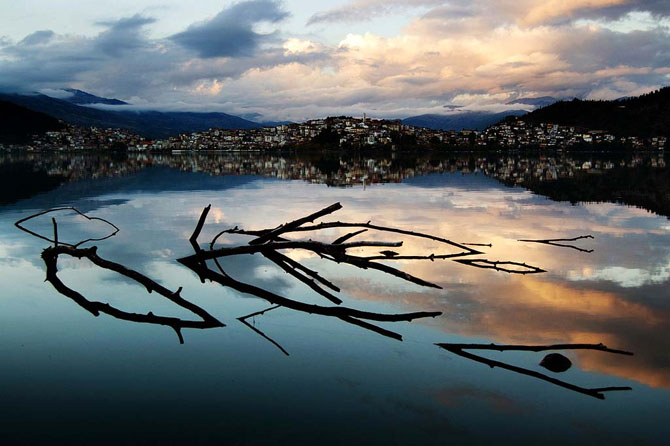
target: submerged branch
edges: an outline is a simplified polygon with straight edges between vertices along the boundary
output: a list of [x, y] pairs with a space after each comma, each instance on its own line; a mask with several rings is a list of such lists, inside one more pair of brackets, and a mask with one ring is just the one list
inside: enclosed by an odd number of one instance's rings
[[[98, 217], [91, 217], [73, 207], [60, 207], [50, 209], [36, 213], [21, 219], [15, 222], [14, 226], [27, 233], [41, 239], [57, 245], [59, 244], [76, 248], [84, 243], [96, 241], [103, 241], [116, 235], [120, 229], [108, 220]], [[63, 211], [65, 210], [69, 210], [74, 212], [90, 221], [100, 221], [110, 226], [115, 230], [105, 237], [95, 238], [89, 238], [74, 244], [65, 243], [65, 242], [57, 240], [57, 229], [55, 219], [52, 217], [52, 221], [54, 228], [54, 238], [53, 240], [39, 234], [23, 226], [23, 223], [40, 216], [55, 212]]]
[[[487, 365], [492, 368], [498, 367], [507, 370], [524, 375], [529, 376], [551, 383], [560, 387], [603, 400], [605, 399], [604, 392], [615, 391], [628, 391], [633, 389], [630, 387], [584, 388], [552, 377], [539, 372], [516, 366], [495, 360], [472, 354], [464, 350], [465, 348], [472, 349], [487, 349], [485, 345], [479, 344], [469, 347], [463, 347], [469, 344], [436, 344], [441, 348], [451, 352], [462, 357]], [[500, 350], [501, 347], [505, 350], [522, 350], [524, 346], [498, 346], [494, 346], [490, 350]], [[562, 349], [568, 349], [567, 344], [561, 344]], [[582, 344], [577, 344], [577, 348], [586, 347]], [[527, 346], [532, 348], [545, 347], [543, 346]], [[592, 348], [597, 350], [610, 351], [600, 348]], [[619, 353], [619, 351], [613, 351], [612, 352]]]
[[553, 246], [570, 248], [582, 252], [589, 253], [593, 252], [593, 249], [588, 250], [576, 246], [571, 244], [567, 244], [557, 243], [558, 242], [566, 242], [577, 241], [583, 239], [594, 239], [593, 235], [586, 235], [570, 238], [546, 239], [535, 240], [531, 239], [522, 239], [517, 241], [522, 242], [545, 244]]
[[565, 344], [543, 345], [510, 345], [488, 344], [465, 344], [443, 343], [435, 344], [444, 348], [451, 348], [473, 350], [513, 351], [531, 351], [536, 352], [554, 350], [594, 350], [616, 354], [627, 355], [633, 356], [632, 352], [621, 350], [611, 349], [601, 343], [597, 344]]
[[306, 223], [311, 222], [321, 217], [332, 213], [342, 208], [342, 205], [338, 202], [323, 209], [307, 216], [282, 225], [261, 235], [257, 238], [248, 243], [254, 245], [265, 243], [284, 233], [294, 231], [300, 226]]
[[[95, 316], [104, 313], [116, 318], [135, 322], [165, 325], [174, 329], [183, 344], [183, 339], [180, 330], [184, 328], [206, 329], [226, 326], [202, 308], [186, 300], [181, 297], [181, 288], [173, 292], [140, 273], [113, 262], [103, 259], [97, 255], [97, 247], [82, 249], [61, 245], [52, 247], [47, 248], [41, 253], [46, 266], [46, 280], [51, 283], [58, 292], [68, 297]], [[80, 259], [85, 257], [94, 264], [100, 267], [120, 274], [144, 286], [148, 293], [155, 291], [170, 301], [200, 317], [201, 321], [183, 320], [179, 318], [154, 315], [151, 311], [147, 314], [130, 313], [116, 308], [108, 304], [89, 300], [81, 294], [65, 285], [58, 276], [57, 260], [60, 255], [65, 255]]]
[[239, 321], [252, 330], [271, 343], [281, 351], [287, 356], [290, 354], [277, 342], [268, 336], [262, 331], [251, 324], [247, 322], [247, 319], [253, 317], [265, 314], [265, 313], [275, 309], [280, 308], [279, 304], [271, 307], [264, 310], [260, 311], [241, 317], [237, 318]]
[[[490, 269], [511, 274], [521, 274], [521, 275], [542, 273], [547, 272], [540, 268], [524, 263], [509, 261], [492, 261], [485, 259], [456, 259], [453, 261], [466, 265], [484, 269]], [[525, 268], [526, 270], [511, 269], [506, 267], [507, 265]]]

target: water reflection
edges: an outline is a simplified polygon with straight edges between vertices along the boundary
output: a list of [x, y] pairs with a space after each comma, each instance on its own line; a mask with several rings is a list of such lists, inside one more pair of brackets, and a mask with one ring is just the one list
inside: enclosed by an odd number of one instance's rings
[[[306, 419], [339, 441], [359, 442], [374, 430], [378, 443], [433, 444], [499, 441], [503, 431], [511, 443], [537, 443], [548, 429], [557, 441], [651, 444], [670, 433], [664, 419], [670, 407], [670, 341], [666, 336], [670, 323], [670, 227], [667, 220], [644, 209], [609, 203], [560, 204], [520, 187], [510, 188], [494, 178], [462, 172], [408, 176], [400, 183], [344, 188], [251, 175], [211, 176], [152, 165], [125, 175], [73, 181], [3, 208], [0, 214], [0, 276], [11, 285], [0, 298], [5, 368], [0, 373], [6, 406], [1, 410], [10, 432], [38, 438], [26, 425], [39, 419], [61, 440], [68, 439], [62, 420], [94, 427], [100, 418], [119, 419], [119, 429], [136, 426], [132, 433], [140, 440], [187, 440], [193, 431], [240, 443], [253, 431], [274, 436], [267, 442], [313, 443], [318, 432], [306, 428]], [[365, 222], [435, 235], [485, 253], [471, 258], [515, 261], [542, 268], [546, 273], [522, 276], [472, 267], [449, 260], [417, 260], [410, 256], [459, 252], [456, 247], [441, 252], [436, 241], [402, 236], [403, 247], [355, 248], [350, 254], [370, 258], [440, 287], [423, 287], [386, 273], [328, 261], [307, 250], [282, 252], [284, 266], [298, 263], [341, 289], [338, 293], [320, 281], [318, 285], [349, 307], [383, 315], [438, 310], [443, 316], [407, 322], [374, 322], [382, 328], [402, 335], [402, 343], [327, 316], [312, 315], [272, 305], [209, 282], [202, 284], [197, 276], [174, 260], [194, 254], [188, 240], [205, 204], [212, 204], [200, 241], [211, 241], [224, 227], [258, 231], [306, 216], [327, 203], [342, 202], [338, 221]], [[178, 346], [175, 337], [149, 324], [122, 323], [104, 315], [97, 319], [44, 284], [43, 242], [16, 230], [10, 224], [43, 208], [71, 206], [119, 225], [121, 232], [99, 244], [99, 255], [124, 265], [172, 291], [183, 286], [183, 296], [228, 326], [220, 329], [185, 331], [186, 347]], [[585, 388], [632, 387], [635, 391], [609, 393], [605, 403], [526, 376], [486, 366], [436, 348], [433, 343], [500, 345], [603, 344], [636, 353], [634, 357], [584, 350], [563, 352], [575, 366], [561, 375], [561, 380]], [[148, 294], [130, 278], [99, 268], [89, 260], [60, 256], [58, 274], [63, 283], [86, 296], [128, 312], [197, 320], [193, 314], [157, 293]], [[261, 254], [225, 257], [220, 263], [225, 272], [236, 279], [312, 305], [326, 306], [326, 298]], [[482, 357], [546, 374], [534, 353], [521, 351], [487, 352]], [[577, 240], [574, 245], [588, 252], [520, 240], [549, 240], [578, 237], [588, 234], [595, 238]], [[214, 248], [247, 245], [250, 236], [231, 232], [220, 236]], [[364, 228], [324, 227], [321, 240], [335, 241]], [[77, 243], [63, 217], [57, 214], [60, 241]], [[37, 233], [51, 235], [52, 223], [46, 214], [42, 220], [28, 222]], [[86, 238], [103, 237], [107, 228], [81, 221]], [[370, 230], [348, 240], [395, 240], [396, 235], [378, 236]], [[241, 318], [290, 352], [290, 359], [266, 339], [235, 318]], [[657, 166], [622, 167], [620, 171], [665, 173]], [[602, 179], [610, 173], [588, 173], [581, 169], [574, 174]], [[151, 427], [158, 414], [164, 421], [159, 429]], [[350, 434], [341, 432], [342, 422], [351, 427]], [[310, 231], [296, 238], [314, 238]], [[292, 438], [283, 435], [290, 426]]]
[[[33, 153], [20, 151], [0, 153], [0, 173], [16, 184], [17, 177], [30, 176], [30, 188], [47, 190], [67, 181], [108, 178], [129, 175], [147, 167], [165, 166], [187, 172], [200, 172], [212, 175], [258, 175], [286, 179], [299, 179], [314, 183], [338, 187], [382, 183], [399, 183], [405, 180], [434, 173], [480, 173], [495, 179], [506, 185], [520, 185], [558, 201], [582, 202], [601, 201], [617, 202], [644, 208], [662, 215], [670, 216], [670, 198], [663, 192], [670, 189], [670, 177], [662, 154], [646, 153], [578, 153], [520, 154], [440, 152], [363, 155], [313, 154], [298, 153], [279, 155], [255, 153], [210, 153], [174, 154], [115, 153], [111, 154]], [[10, 202], [24, 196], [19, 189], [17, 197], [3, 197], [3, 202]], [[165, 183], [156, 187], [170, 187]]]
[[[219, 260], [231, 256], [261, 254], [287, 273], [336, 305], [344, 301], [322, 288], [327, 287], [338, 293], [341, 289], [314, 270], [282, 253], [302, 250], [338, 264], [347, 264], [363, 270], [376, 270], [423, 287], [443, 289], [437, 285], [380, 262], [385, 261], [450, 260], [473, 267], [521, 275], [545, 273], [541, 268], [514, 261], [494, 261], [469, 257], [485, 254], [468, 246], [472, 245], [492, 247], [490, 243], [459, 243], [433, 235], [398, 228], [375, 225], [370, 222], [358, 223], [338, 221], [314, 222], [343, 208], [339, 202], [323, 209], [273, 228], [249, 231], [237, 227], [220, 231], [212, 238], [208, 249], [202, 249], [198, 241], [211, 209], [211, 204], [204, 208], [189, 239], [194, 254], [177, 260], [198, 275], [202, 283], [208, 280], [269, 302], [275, 306], [236, 318], [288, 356], [288, 352], [276, 341], [249, 323], [247, 319], [262, 315], [281, 307], [308, 314], [332, 317], [392, 339], [403, 341], [400, 334], [373, 324], [369, 321], [386, 322], [414, 321], [424, 318], [441, 316], [442, 312], [418, 312], [399, 314], [386, 314], [363, 311], [342, 306], [326, 307], [288, 298], [252, 284], [236, 280], [225, 271]], [[61, 294], [69, 298], [96, 317], [103, 313], [118, 319], [133, 322], [168, 326], [176, 332], [181, 344], [185, 342], [181, 331], [185, 328], [206, 329], [226, 327], [206, 310], [181, 297], [182, 287], [173, 292], [143, 274], [98, 256], [98, 247], [78, 248], [83, 244], [96, 241], [103, 241], [115, 236], [120, 231], [117, 226], [103, 218], [90, 216], [73, 207], [41, 211], [17, 221], [14, 225], [23, 232], [54, 244], [41, 252], [46, 268], [46, 280]], [[171, 302], [200, 317], [200, 321], [157, 315], [150, 311], [145, 314], [124, 311], [109, 304], [90, 300], [64, 283], [58, 275], [58, 258], [65, 256], [88, 260], [100, 268], [114, 272], [143, 286], [148, 293], [156, 292]], [[467, 359], [539, 379], [569, 390], [600, 399], [605, 399], [604, 392], [632, 390], [629, 386], [584, 388], [535, 371], [475, 355], [465, 350], [529, 351], [566, 350], [595, 350], [618, 354], [633, 355], [625, 351], [609, 349], [602, 344], [563, 344], [547, 346], [437, 343], [439, 347]], [[34, 219], [68, 209], [88, 221], [100, 221], [115, 229], [109, 235], [99, 238], [87, 238], [75, 243], [59, 242], [57, 220], [52, 216], [53, 232], [52, 239], [29, 229], [23, 225]], [[365, 250], [389, 247], [397, 249], [403, 246], [403, 241], [351, 240], [371, 230], [376, 232], [399, 234], [432, 241], [454, 248], [461, 252], [445, 254], [403, 255], [395, 251], [385, 250], [378, 255], [352, 255], [351, 249]], [[289, 238], [304, 232], [317, 233], [331, 228], [346, 229], [359, 229], [336, 238], [333, 242]], [[551, 353], [539, 365], [558, 374], [571, 368], [571, 361], [559, 353]], [[223, 234], [254, 236], [246, 245], [214, 247]], [[524, 240], [520, 241], [572, 248], [582, 252], [594, 252], [558, 242], [580, 240], [594, 237], [589, 235], [564, 239]], [[217, 270], [210, 267], [208, 261], [213, 262]]]

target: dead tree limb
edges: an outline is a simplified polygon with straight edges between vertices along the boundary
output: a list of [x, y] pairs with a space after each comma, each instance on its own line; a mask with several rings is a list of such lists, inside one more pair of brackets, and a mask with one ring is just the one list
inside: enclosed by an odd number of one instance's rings
[[311, 222], [321, 217], [334, 212], [342, 208], [342, 205], [338, 202], [323, 209], [307, 216], [282, 225], [268, 232], [249, 242], [252, 245], [258, 245], [267, 242], [284, 233], [293, 231], [303, 224]]
[[[552, 377], [539, 372], [516, 366], [469, 353], [460, 346], [465, 344], [436, 344], [441, 348], [451, 352], [462, 357], [487, 365], [492, 368], [496, 367], [545, 381], [569, 390], [603, 400], [605, 399], [604, 392], [615, 391], [628, 391], [633, 389], [629, 387], [584, 388]], [[517, 350], [519, 346], [512, 346], [516, 348], [508, 350]], [[485, 349], [483, 345], [480, 345], [480, 349]]]
[[[81, 249], [63, 245], [52, 246], [47, 248], [41, 253], [46, 266], [46, 280], [51, 283], [58, 292], [68, 297], [95, 316], [104, 313], [121, 320], [169, 326], [177, 333], [180, 343], [184, 342], [181, 332], [181, 328], [189, 328], [206, 329], [226, 326], [202, 308], [182, 298], [180, 288], [175, 292], [171, 291], [142, 274], [117, 263], [106, 260], [97, 255], [97, 247]], [[185, 320], [179, 318], [155, 315], [151, 312], [144, 314], [132, 313], [117, 309], [108, 304], [89, 300], [81, 294], [65, 285], [58, 276], [57, 260], [60, 255], [65, 255], [80, 259], [85, 257], [94, 264], [104, 269], [112, 271], [129, 278], [144, 286], [149, 293], [155, 291], [172, 302], [200, 317], [201, 321]]]
[[[59, 244], [72, 247], [77, 247], [87, 242], [102, 241], [110, 238], [114, 236], [119, 232], [119, 228], [108, 220], [98, 217], [91, 217], [73, 207], [61, 207], [59, 208], [54, 208], [36, 213], [19, 220], [14, 223], [15, 227], [31, 235], [54, 244]], [[99, 238], [90, 238], [74, 244], [65, 243], [61, 240], [57, 242], [55, 239], [53, 240], [39, 234], [23, 226], [23, 223], [43, 215], [64, 210], [69, 210], [74, 212], [90, 221], [100, 221], [105, 223], [113, 228], [113, 231], [107, 236]], [[57, 238], [57, 229], [55, 225], [55, 219], [51, 218], [54, 225], [54, 234]]]
[[230, 276], [221, 274], [206, 267], [201, 267], [197, 261], [197, 257], [191, 256], [177, 260], [200, 276], [212, 281], [232, 288], [239, 292], [252, 295], [263, 299], [273, 304], [310, 314], [316, 314], [335, 317], [346, 316], [369, 320], [392, 322], [407, 321], [429, 317], [436, 317], [442, 314], [441, 312], [418, 312], [394, 314], [383, 314], [365, 311], [344, 307], [327, 307], [305, 303], [284, 297], [253, 285], [238, 281]]
[[278, 304], [267, 309], [260, 311], [242, 317], [236, 318], [246, 326], [252, 330], [271, 343], [281, 351], [287, 356], [290, 354], [277, 342], [268, 336], [263, 332], [251, 324], [247, 322], [247, 319], [257, 316], [262, 315], [269, 311], [276, 309], [281, 307]]
[[332, 302], [338, 305], [342, 303], [342, 300], [325, 290], [315, 283], [315, 280], [305, 276], [297, 271], [297, 270], [284, 260], [287, 256], [280, 257], [276, 251], [264, 251], [263, 255], [274, 263], [287, 273], [294, 277], [312, 289], [316, 292]]
[[587, 250], [571, 244], [562, 244], [556, 242], [566, 242], [577, 241], [583, 239], [594, 239], [593, 235], [585, 235], [572, 238], [545, 239], [541, 240], [525, 239], [517, 240], [520, 242], [534, 243], [545, 244], [553, 246], [570, 248], [582, 252], [588, 253], [592, 253], [594, 249]]
[[[485, 259], [456, 259], [453, 261], [466, 265], [484, 269], [491, 269], [512, 274], [521, 274], [521, 275], [542, 273], [547, 272], [540, 268], [524, 263], [509, 261], [492, 261]], [[526, 270], [511, 269], [506, 267], [507, 265], [525, 268]]]
[[448, 349], [451, 348], [471, 350], [515, 351], [530, 351], [534, 352], [562, 350], [593, 350], [616, 354], [633, 356], [632, 352], [621, 350], [611, 349], [601, 343], [597, 344], [565, 344], [543, 345], [511, 345], [489, 344], [469, 344], [439, 343], [435, 345]]
[[367, 231], [369, 231], [366, 229], [362, 229], [362, 230], [351, 232], [333, 241], [333, 244], [340, 244], [346, 241], [347, 240]]

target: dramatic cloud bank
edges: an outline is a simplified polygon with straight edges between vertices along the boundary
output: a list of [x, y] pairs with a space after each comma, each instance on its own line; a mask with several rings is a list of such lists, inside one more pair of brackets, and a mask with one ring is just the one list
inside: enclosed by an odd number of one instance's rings
[[[300, 119], [331, 114], [372, 114], [380, 116], [404, 116], [429, 112], [446, 113], [448, 104], [471, 110], [502, 110], [517, 107], [508, 103], [523, 97], [568, 97], [609, 98], [638, 94], [670, 83], [670, 3], [666, 0], [551, 0], [540, 2], [529, 0], [449, 0], [356, 0], [313, 14], [300, 30], [285, 27], [291, 13], [282, 2], [271, 0], [250, 0], [229, 4], [216, 15], [185, 26], [181, 32], [162, 38], [150, 37], [149, 30], [158, 24], [156, 19], [141, 13], [124, 18], [96, 22], [101, 29], [97, 35], [59, 34], [47, 29], [28, 30], [22, 39], [0, 38], [0, 90], [43, 92], [69, 86], [125, 100], [143, 108], [217, 110], [272, 119]], [[350, 24], [383, 20], [387, 17], [406, 21], [401, 31], [385, 35], [370, 32], [349, 33]], [[338, 41], [326, 40], [325, 35], [340, 35]]]

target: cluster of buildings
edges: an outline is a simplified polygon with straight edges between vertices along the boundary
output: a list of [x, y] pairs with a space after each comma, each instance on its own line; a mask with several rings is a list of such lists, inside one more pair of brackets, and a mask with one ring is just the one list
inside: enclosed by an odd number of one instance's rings
[[127, 130], [67, 125], [62, 130], [49, 132], [34, 137], [31, 144], [21, 146], [30, 150], [128, 149], [132, 151], [265, 151], [308, 146], [347, 149], [384, 148], [394, 149], [423, 147], [448, 149], [533, 148], [545, 148], [550, 149], [605, 145], [642, 149], [647, 148], [662, 149], [669, 143], [666, 137], [641, 138], [633, 136], [618, 137], [601, 130], [588, 130], [574, 127], [551, 124], [532, 124], [519, 119], [505, 121], [481, 131], [467, 130], [458, 131], [436, 130], [406, 125], [399, 120], [368, 119], [364, 114], [363, 118], [337, 117], [310, 120], [299, 124], [290, 124], [252, 129], [211, 129], [158, 140], [147, 140]]
[[128, 130], [115, 128], [83, 127], [68, 124], [64, 124], [63, 129], [56, 131], [49, 131], [43, 134], [33, 136], [30, 144], [21, 145], [22, 147], [31, 150], [104, 150], [118, 148], [126, 148], [140, 143], [144, 139]]
[[488, 128], [477, 137], [477, 146], [490, 146], [514, 148], [532, 147], [547, 148], [566, 148], [606, 144], [627, 147], [634, 149], [655, 148], [655, 149], [664, 148], [668, 142], [667, 137], [663, 136], [647, 138], [632, 136], [616, 136], [602, 130], [592, 130], [571, 126], [563, 126], [549, 123], [533, 124], [518, 118], [503, 122]]

